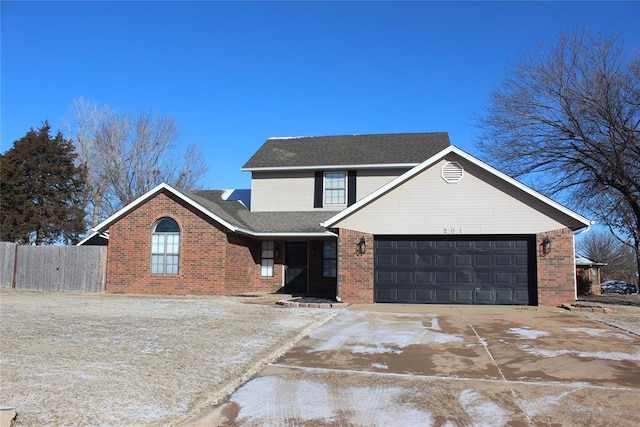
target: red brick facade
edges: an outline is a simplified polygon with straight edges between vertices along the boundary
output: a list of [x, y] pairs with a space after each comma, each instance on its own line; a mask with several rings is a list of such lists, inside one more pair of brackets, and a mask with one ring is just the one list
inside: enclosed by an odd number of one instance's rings
[[[275, 257], [272, 277], [261, 277], [261, 240], [229, 232], [226, 228], [166, 190], [126, 214], [109, 228], [107, 279], [107, 293], [175, 295], [237, 295], [250, 292], [276, 292], [282, 289], [284, 282], [284, 241], [275, 241]], [[575, 271], [573, 232], [568, 228], [537, 234], [537, 293], [539, 305], [554, 306], [575, 299]], [[340, 228], [338, 242], [338, 284], [337, 295], [348, 303], [374, 303], [374, 235]], [[164, 217], [174, 218], [180, 228], [179, 272], [175, 275], [151, 274], [151, 243], [152, 229], [157, 220]], [[322, 240], [308, 241], [308, 294], [336, 296], [336, 278], [322, 278], [323, 246]], [[550, 239], [552, 247], [549, 254], [542, 253], [542, 242], [546, 236]], [[363, 236], [368, 246], [364, 254], [359, 252], [358, 244]]]
[[[538, 251], [537, 258], [538, 304], [545, 306], [557, 306], [563, 303], [576, 300], [576, 280], [574, 246], [574, 235], [571, 229], [565, 228], [538, 234], [536, 238]], [[542, 246], [545, 236], [549, 238], [551, 245], [550, 253], [544, 255]]]
[[[109, 228], [107, 280], [107, 293], [182, 295], [235, 295], [248, 292], [274, 292], [282, 288], [282, 268], [274, 268], [274, 277], [261, 277], [261, 241], [229, 233], [225, 228], [168, 192], [162, 192], [127, 214]], [[175, 220], [180, 228], [180, 250], [178, 275], [150, 274], [152, 229], [156, 221], [165, 216]]]
[[[344, 302], [355, 303], [374, 303], [374, 264], [373, 235], [346, 229], [340, 229], [339, 235], [338, 248], [339, 255], [338, 264], [338, 294]], [[364, 254], [360, 254], [358, 250], [358, 244], [363, 236], [366, 242], [367, 247]]]

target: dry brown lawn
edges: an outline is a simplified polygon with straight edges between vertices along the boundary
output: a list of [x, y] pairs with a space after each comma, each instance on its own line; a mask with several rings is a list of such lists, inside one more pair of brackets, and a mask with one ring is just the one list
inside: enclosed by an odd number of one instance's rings
[[230, 392], [266, 363], [282, 353], [301, 337], [336, 314], [336, 311], [323, 309], [283, 308], [268, 301], [257, 303], [251, 298], [174, 298], [1, 291], [0, 296], [0, 405], [15, 407], [18, 413], [17, 425], [34, 426], [54, 425], [129, 426], [173, 425], [198, 413]]

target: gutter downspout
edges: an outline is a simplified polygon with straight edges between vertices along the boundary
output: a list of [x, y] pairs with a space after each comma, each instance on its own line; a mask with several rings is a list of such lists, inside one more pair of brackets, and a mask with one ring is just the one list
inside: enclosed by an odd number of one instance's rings
[[340, 289], [340, 244], [339, 235], [335, 234], [337, 238], [336, 241], [336, 250], [337, 254], [336, 265], [336, 293], [335, 298], [338, 303], [342, 302], [339, 289]]

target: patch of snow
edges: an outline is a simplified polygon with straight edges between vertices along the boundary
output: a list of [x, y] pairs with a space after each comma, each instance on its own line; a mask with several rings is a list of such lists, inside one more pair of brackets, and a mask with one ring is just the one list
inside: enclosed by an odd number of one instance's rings
[[613, 352], [599, 351], [593, 352], [569, 350], [552, 350], [533, 348], [530, 346], [519, 346], [520, 349], [532, 355], [544, 357], [556, 357], [571, 354], [575, 355], [581, 358], [592, 358], [606, 360], [610, 360], [623, 361], [627, 360], [634, 361], [640, 361], [640, 351], [635, 353]]
[[[331, 396], [332, 391], [323, 382], [308, 380], [292, 380], [273, 377], [259, 377], [247, 383], [233, 394], [232, 399], [240, 408], [236, 421], [240, 425], [270, 426], [277, 420], [295, 419], [305, 423], [331, 424], [336, 422], [335, 414], [345, 412], [352, 414], [351, 419], [354, 425], [386, 426], [391, 425], [432, 425], [434, 421], [432, 415], [427, 411], [408, 407], [402, 403], [405, 391], [401, 388], [393, 387], [351, 387], [338, 392], [339, 396]], [[272, 395], [286, 396], [286, 399], [271, 399]]]
[[[380, 317], [372, 319], [370, 315], [351, 311], [344, 311], [330, 323], [312, 332], [309, 336], [318, 340], [318, 344], [307, 352], [324, 351], [344, 347], [351, 351], [363, 353], [381, 353], [400, 352], [409, 345], [460, 343], [464, 341], [461, 336], [437, 332], [440, 328], [437, 321], [433, 320], [431, 316], [419, 315], [406, 315], [394, 317]], [[430, 327], [424, 326], [425, 320], [430, 323]]]
[[478, 392], [470, 389], [465, 389], [460, 393], [459, 402], [465, 411], [473, 421], [472, 426], [505, 426], [509, 418], [505, 410]]
[[529, 417], [534, 417], [549, 412], [551, 408], [563, 404], [562, 400], [570, 394], [582, 388], [577, 388], [575, 389], [566, 391], [557, 395], [549, 395], [536, 398], [531, 401], [524, 400], [520, 402], [523, 408]]
[[375, 362], [371, 364], [372, 367], [382, 369], [388, 369], [388, 365], [385, 363], [381, 363]]
[[549, 332], [536, 330], [526, 327], [522, 328], [509, 328], [508, 332], [519, 336], [520, 339], [536, 339], [545, 336], [549, 336], [550, 334]]
[[632, 341], [633, 339], [626, 335], [618, 333], [605, 329], [584, 328], [563, 328], [563, 330], [570, 332], [583, 333], [593, 337], [613, 337], [624, 340], [628, 341]]
[[379, 344], [375, 346], [367, 345], [366, 344], [362, 345], [350, 345], [349, 350], [354, 353], [365, 354], [380, 354], [391, 353], [398, 354], [403, 353], [401, 349], [386, 347]]

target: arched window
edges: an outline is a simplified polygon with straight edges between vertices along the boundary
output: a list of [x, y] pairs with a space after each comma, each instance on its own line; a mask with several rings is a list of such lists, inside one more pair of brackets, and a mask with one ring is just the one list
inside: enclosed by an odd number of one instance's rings
[[178, 274], [179, 256], [180, 230], [176, 221], [170, 218], [162, 218], [154, 224], [152, 234], [151, 274]]

